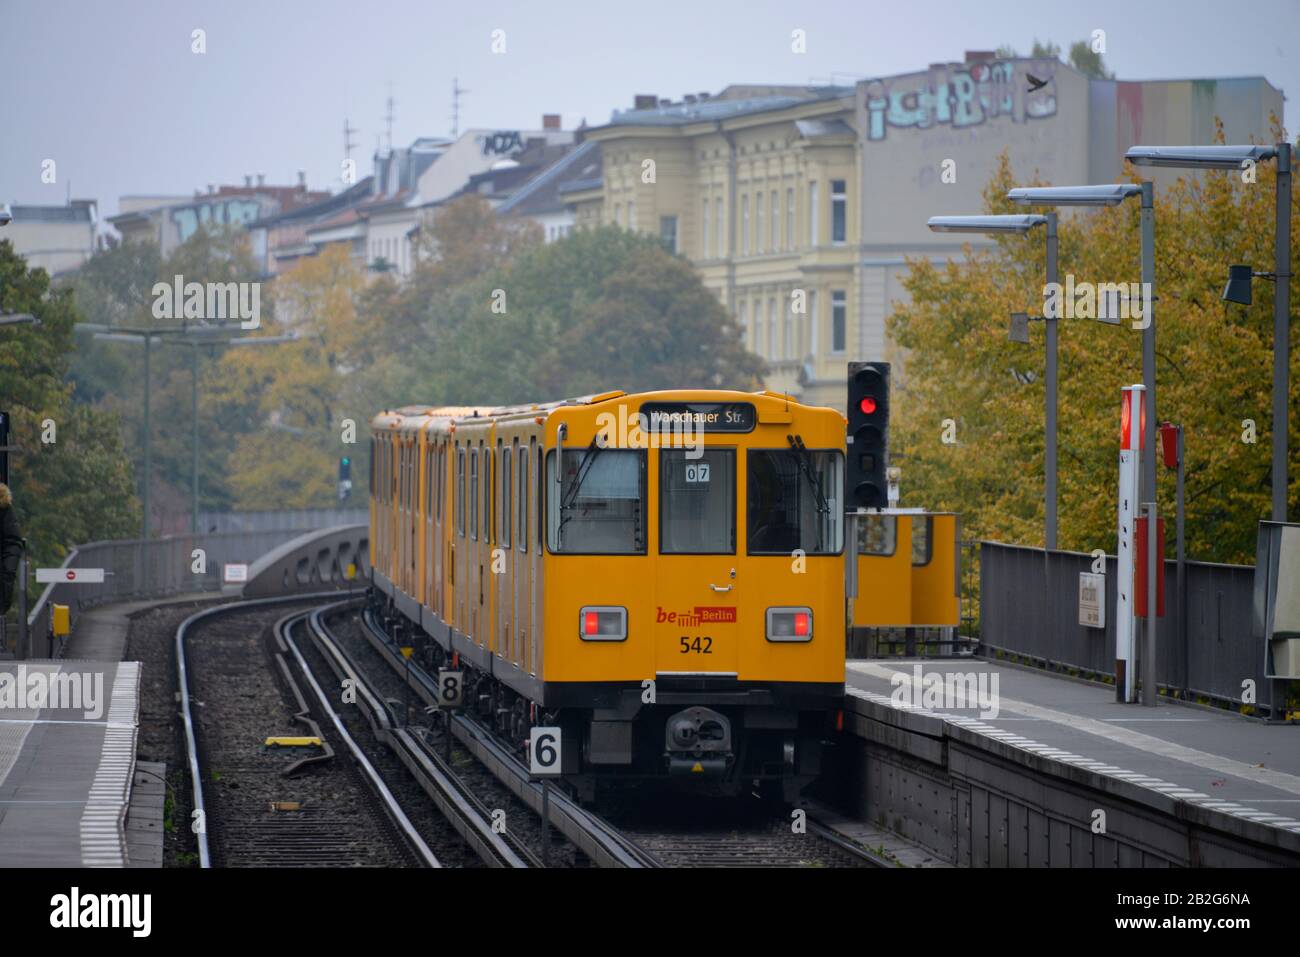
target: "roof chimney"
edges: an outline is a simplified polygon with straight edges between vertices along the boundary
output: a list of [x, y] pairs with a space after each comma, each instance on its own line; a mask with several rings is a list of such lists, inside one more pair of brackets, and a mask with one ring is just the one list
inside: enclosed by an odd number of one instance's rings
[[257, 183], [258, 187], [264, 186], [265, 177], [264, 173], [259, 172], [257, 175]]
[[634, 110], [644, 110], [657, 108], [658, 103], [658, 97], [654, 94], [638, 94], [634, 96]]
[[244, 178], [245, 188], [251, 188], [252, 184], [252, 174], [245, 174]]
[[298, 186], [301, 191], [305, 191], [307, 189], [306, 176], [306, 170], [298, 170]]
[[544, 114], [542, 118], [542, 126], [543, 130], [561, 130], [561, 115], [557, 114]]

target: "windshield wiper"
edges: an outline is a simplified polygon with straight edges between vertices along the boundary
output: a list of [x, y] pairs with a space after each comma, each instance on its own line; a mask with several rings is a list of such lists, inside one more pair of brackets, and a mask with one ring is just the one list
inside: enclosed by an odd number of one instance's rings
[[806, 447], [801, 437], [797, 435], [787, 435], [788, 441], [803, 473], [814, 493], [817, 504], [817, 511], [824, 514], [830, 512], [830, 506], [823, 493], [820, 482], [815, 476], [812, 465], [811, 454]]
[[575, 474], [575, 479], [567, 494], [561, 504], [562, 510], [567, 510], [573, 507], [583, 483], [590, 471], [595, 458], [603, 449], [594, 438], [586, 450]]

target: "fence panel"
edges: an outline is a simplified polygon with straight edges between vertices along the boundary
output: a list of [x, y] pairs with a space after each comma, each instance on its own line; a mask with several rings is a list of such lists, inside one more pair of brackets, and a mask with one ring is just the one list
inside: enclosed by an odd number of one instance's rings
[[[980, 547], [980, 639], [985, 653], [1001, 651], [1041, 660], [1045, 664], [1114, 676], [1116, 596], [1116, 558], [1106, 555], [1106, 626], [1104, 630], [1078, 625], [1078, 574], [1092, 569], [1093, 558], [1086, 554], [981, 542]], [[1253, 681], [1256, 693], [1267, 704], [1262, 647], [1252, 636], [1253, 566], [1186, 562], [1186, 609], [1180, 616], [1175, 560], [1164, 562], [1166, 615], [1157, 621], [1157, 683], [1169, 689], [1241, 704], [1247, 680]]]

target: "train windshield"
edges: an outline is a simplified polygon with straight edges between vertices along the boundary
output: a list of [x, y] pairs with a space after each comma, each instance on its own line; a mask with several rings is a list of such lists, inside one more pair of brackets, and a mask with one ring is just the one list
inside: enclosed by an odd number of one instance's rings
[[659, 476], [660, 504], [659, 515], [661, 554], [735, 554], [735, 484], [735, 450], [710, 448], [692, 451], [680, 450], [663, 450], [660, 454]]
[[636, 554], [645, 552], [645, 506], [646, 460], [644, 451], [604, 449], [594, 444], [590, 448], [563, 449], [562, 485], [556, 481], [556, 452], [547, 455], [547, 507], [548, 545], [552, 552], [578, 554]]
[[791, 555], [797, 549], [808, 555], [839, 553], [842, 548], [843, 526], [843, 501], [842, 497], [843, 459], [838, 450], [810, 450], [802, 448], [751, 450], [748, 454], [748, 553]]

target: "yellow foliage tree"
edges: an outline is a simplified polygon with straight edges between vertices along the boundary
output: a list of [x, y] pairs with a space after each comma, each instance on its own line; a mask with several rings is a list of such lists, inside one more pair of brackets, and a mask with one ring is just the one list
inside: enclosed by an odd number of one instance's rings
[[[1043, 543], [1044, 387], [1043, 323], [1032, 323], [1030, 347], [1007, 340], [1009, 312], [1043, 313], [1044, 242], [1039, 230], [942, 265], [913, 260], [905, 283], [911, 302], [895, 307], [888, 331], [906, 357], [898, 385], [892, 450], [903, 469], [904, 503], [962, 512], [965, 536], [1032, 545]], [[1270, 512], [1272, 297], [1271, 284], [1256, 282], [1254, 303], [1249, 309], [1220, 301], [1229, 263], [1248, 263], [1262, 271], [1272, 271], [1275, 173], [1265, 162], [1250, 184], [1234, 171], [1190, 175], [1157, 192], [1155, 208], [1158, 419], [1182, 423], [1185, 429], [1187, 550], [1190, 558], [1229, 562], [1253, 562], [1257, 523]], [[1128, 322], [1115, 326], [1085, 319], [1062, 319], [1059, 340], [1059, 546], [1076, 551], [1114, 550], [1120, 389], [1141, 380], [1141, 333]], [[1072, 274], [1078, 284], [1140, 281], [1139, 204], [1131, 200], [1116, 208], [1061, 213], [1059, 275]], [[987, 212], [1025, 212], [1005, 201], [1006, 190], [1017, 184], [1006, 154], [985, 192]], [[1300, 478], [1300, 437], [1293, 399], [1289, 442], [1290, 514], [1295, 514]], [[1158, 502], [1173, 531], [1174, 475], [1160, 465]], [[1291, 349], [1291, 396], [1295, 396], [1300, 357]], [[1299, 243], [1293, 249], [1291, 274], [1300, 273]], [[1300, 218], [1292, 207], [1292, 236], [1300, 235]]]
[[[365, 359], [367, 340], [355, 308], [366, 278], [343, 246], [332, 246], [275, 280], [271, 294], [276, 318], [263, 326], [261, 337], [296, 333], [297, 342], [228, 350], [221, 362], [222, 380], [217, 385], [217, 399], [239, 414], [256, 417], [264, 427], [240, 437], [230, 463], [229, 480], [238, 508], [291, 508], [324, 507], [334, 505], [338, 457], [352, 453], [355, 473], [369, 457], [356, 454], [368, 440], [368, 417], [351, 410], [352, 374]], [[345, 417], [355, 421], [356, 445], [343, 444]]]

